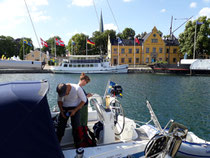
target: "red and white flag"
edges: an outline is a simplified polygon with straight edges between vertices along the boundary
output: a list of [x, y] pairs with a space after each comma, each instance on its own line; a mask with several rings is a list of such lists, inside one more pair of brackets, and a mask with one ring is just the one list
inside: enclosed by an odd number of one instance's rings
[[135, 43], [138, 43], [140, 46], [140, 42], [138, 38], [135, 38]]
[[59, 40], [57, 38], [55, 39], [56, 45], [61, 46], [63, 46], [64, 48], [65, 45], [63, 41]]
[[41, 45], [47, 47], [48, 47], [47, 41], [46, 43], [42, 38], [40, 38], [41, 42]]

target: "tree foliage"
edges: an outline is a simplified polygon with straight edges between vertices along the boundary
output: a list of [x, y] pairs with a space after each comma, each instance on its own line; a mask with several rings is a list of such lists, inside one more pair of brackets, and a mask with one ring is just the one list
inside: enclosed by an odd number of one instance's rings
[[125, 39], [134, 39], [135, 33], [135, 31], [131, 28], [125, 28], [122, 33], [122, 38]]
[[[186, 24], [184, 32], [179, 35], [180, 50], [183, 54], [187, 53], [188, 55], [192, 57], [193, 55], [194, 47], [194, 43], [196, 43], [195, 48], [196, 57], [207, 55], [210, 55], [210, 18], [206, 19], [208, 18], [205, 16], [201, 17], [199, 17], [199, 18], [193, 21], [190, 21]], [[204, 23], [202, 24], [197, 24], [196, 26], [196, 21], [200, 22], [198, 23]], [[196, 39], [195, 36], [195, 32], [196, 34]]]
[[15, 55], [16, 57], [19, 54], [20, 46], [19, 42], [16, 42], [12, 37], [8, 36], [0, 36], [0, 56], [1, 58], [3, 54], [6, 58], [9, 58]]

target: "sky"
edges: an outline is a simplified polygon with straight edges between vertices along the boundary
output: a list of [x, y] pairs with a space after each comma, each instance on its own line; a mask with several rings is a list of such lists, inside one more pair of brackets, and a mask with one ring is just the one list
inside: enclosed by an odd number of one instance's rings
[[[93, 0], [24, 0], [0, 0], [0, 35], [10, 36], [16, 39], [24, 37], [31, 38], [35, 47], [40, 47], [40, 37], [45, 41], [54, 36], [59, 36], [64, 42], [67, 45], [72, 36], [78, 33], [83, 33], [91, 37], [92, 33], [99, 30], [99, 20], [101, 12], [103, 16], [104, 30], [111, 29], [116, 30], [116, 33], [122, 32], [126, 28], [131, 28], [135, 31], [136, 35], [145, 32], [150, 33], [155, 25], [164, 35], [168, 35], [170, 32], [171, 18], [173, 15], [172, 30], [174, 30], [187, 20], [184, 19], [192, 17], [192, 21], [196, 19], [200, 16], [206, 16], [210, 19], [210, 0]], [[185, 25], [184, 25], [173, 33], [176, 37], [185, 30]], [[27, 4], [33, 23], [32, 25], [25, 3]], [[33, 27], [33, 25], [36, 31], [37, 39]]]

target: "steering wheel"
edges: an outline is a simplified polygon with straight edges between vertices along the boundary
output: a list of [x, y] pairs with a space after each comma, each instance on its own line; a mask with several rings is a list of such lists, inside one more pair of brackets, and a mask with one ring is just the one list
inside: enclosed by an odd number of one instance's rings
[[120, 103], [117, 99], [113, 99], [110, 103], [110, 108], [111, 110], [114, 114], [114, 121], [115, 133], [116, 135], [120, 135], [123, 131], [125, 126], [125, 120], [124, 111], [121, 104]]

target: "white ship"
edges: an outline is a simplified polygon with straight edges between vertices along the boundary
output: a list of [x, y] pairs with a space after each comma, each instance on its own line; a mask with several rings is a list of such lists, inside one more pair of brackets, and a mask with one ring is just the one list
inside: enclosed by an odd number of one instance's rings
[[111, 66], [109, 60], [110, 59], [104, 59], [99, 55], [71, 55], [67, 61], [67, 59], [63, 60], [61, 64], [58, 66], [51, 67], [51, 70], [55, 73], [83, 73], [81, 72], [88, 73], [127, 73], [128, 71], [128, 66], [127, 64], [121, 65]]

